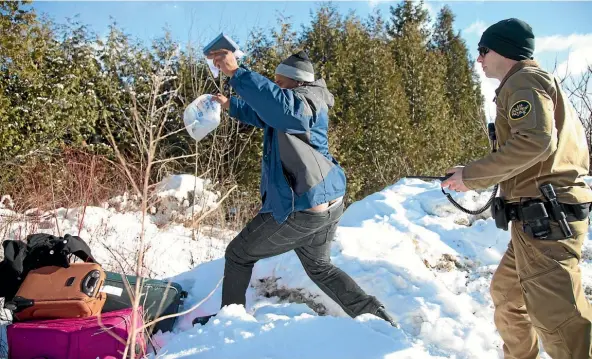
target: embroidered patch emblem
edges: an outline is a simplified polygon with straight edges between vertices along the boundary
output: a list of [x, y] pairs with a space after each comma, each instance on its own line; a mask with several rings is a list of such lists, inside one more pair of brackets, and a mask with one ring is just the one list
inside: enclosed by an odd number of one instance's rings
[[513, 120], [517, 120], [521, 119], [529, 114], [532, 108], [531, 104], [527, 101], [525, 100], [521, 100], [517, 102], [510, 108], [509, 114], [509, 118]]

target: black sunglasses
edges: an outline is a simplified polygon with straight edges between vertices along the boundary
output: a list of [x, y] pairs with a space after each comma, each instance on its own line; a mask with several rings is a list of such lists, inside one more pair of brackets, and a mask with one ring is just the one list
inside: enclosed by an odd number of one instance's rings
[[488, 48], [483, 46], [479, 46], [478, 49], [479, 54], [482, 58], [483, 57], [491, 50]]

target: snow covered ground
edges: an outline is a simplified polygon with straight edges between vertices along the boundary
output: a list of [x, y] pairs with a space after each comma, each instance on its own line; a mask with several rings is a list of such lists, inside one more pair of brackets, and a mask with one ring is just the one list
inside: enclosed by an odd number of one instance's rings
[[[172, 220], [185, 218], [191, 205], [189, 198], [203, 199], [196, 211], [209, 208], [219, 195], [204, 190], [204, 181], [198, 180], [197, 195], [188, 196], [186, 192], [194, 190], [195, 178], [186, 175], [169, 178], [161, 187], [162, 195], [167, 197], [149, 218], [146, 230], [147, 252], [147, 274], [156, 278], [172, 278], [190, 292], [185, 307], [189, 308], [214, 291], [213, 295], [197, 309], [179, 320], [174, 332], [156, 334], [154, 340], [159, 350], [152, 358], [415, 358], [502, 358], [501, 342], [493, 323], [493, 309], [488, 287], [491, 277], [509, 242], [509, 233], [497, 229], [488, 210], [480, 216], [467, 215], [454, 208], [442, 194], [439, 182], [405, 179], [348, 207], [340, 223], [332, 251], [333, 262], [353, 277], [362, 288], [379, 299], [401, 327], [394, 328], [372, 314], [351, 319], [308, 278], [294, 252], [257, 262], [247, 296], [247, 306], [227, 306], [205, 326], [191, 327], [193, 317], [217, 312], [220, 304], [221, 289], [218, 285], [223, 273], [225, 245], [236, 233], [204, 227], [193, 240], [192, 231]], [[36, 228], [37, 232], [57, 233], [56, 222], [62, 233], [78, 234], [90, 243], [94, 254], [108, 269], [131, 268], [140, 228], [140, 216], [122, 196], [99, 208], [58, 209], [56, 218], [46, 214]], [[5, 239], [15, 239], [31, 229], [27, 219], [5, 208], [0, 210]], [[452, 195], [466, 207], [474, 209], [482, 206], [489, 198], [491, 191]], [[583, 274], [585, 287], [592, 286], [591, 247], [588, 241], [584, 248]]]

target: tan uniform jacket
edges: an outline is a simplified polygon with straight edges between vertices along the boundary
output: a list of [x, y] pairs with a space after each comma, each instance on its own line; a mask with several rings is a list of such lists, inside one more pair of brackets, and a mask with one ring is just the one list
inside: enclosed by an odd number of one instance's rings
[[582, 178], [589, 170], [589, 157], [587, 141], [583, 127], [564, 93], [553, 76], [541, 69], [536, 62], [527, 60], [517, 63], [509, 72], [496, 91], [497, 114], [495, 122], [498, 145], [498, 151], [469, 164], [463, 169], [463, 182], [469, 189], [483, 189], [500, 183], [500, 196], [511, 202], [518, 202], [521, 197], [542, 198], [539, 188], [541, 184], [551, 183], [554, 187], [560, 202], [567, 203], [581, 203], [592, 202], [592, 191]]

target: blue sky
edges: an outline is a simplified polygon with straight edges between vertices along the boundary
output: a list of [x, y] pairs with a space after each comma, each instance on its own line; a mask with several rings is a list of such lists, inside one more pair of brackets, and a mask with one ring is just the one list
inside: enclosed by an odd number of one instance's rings
[[[195, 1], [127, 1], [115, 2], [81, 1], [77, 2], [67, 1], [38, 1], [33, 3], [34, 8], [61, 23], [65, 22], [67, 17], [79, 16], [80, 21], [89, 25], [98, 35], [103, 36], [108, 32], [108, 25], [114, 20], [131, 36], [147, 41], [163, 34], [163, 28], [168, 27], [176, 41], [204, 44], [223, 31], [231, 35], [241, 44], [245, 42], [251, 29], [256, 27], [267, 28], [275, 26], [278, 14], [290, 17], [296, 29], [300, 29], [302, 24], [309, 24], [312, 13], [322, 2], [289, 1]], [[592, 12], [592, 2], [536, 1], [513, 2], [507, 1], [462, 1], [444, 2], [428, 1], [425, 6], [434, 19], [438, 10], [445, 4], [449, 5], [456, 16], [455, 25], [466, 41], [472, 56], [476, 56], [476, 45], [482, 31], [488, 26], [504, 18], [516, 17], [526, 21], [532, 26], [536, 36], [537, 48], [535, 55], [543, 67], [550, 69], [557, 63], [564, 73], [569, 69], [571, 73], [580, 74], [588, 63], [592, 64], [592, 27], [589, 17]], [[386, 16], [390, 7], [398, 2], [374, 0], [362, 2], [346, 1], [333, 2], [344, 16], [351, 9], [364, 18], [375, 9], [379, 9]], [[497, 82], [484, 79], [483, 92], [489, 98]]]
[[[317, 8], [321, 2], [290, 1], [244, 1], [240, 2], [230, 1], [125, 1], [121, 2], [85, 1], [74, 2], [68, 1], [40, 1], [33, 4], [38, 11], [46, 13], [57, 21], [62, 23], [67, 18], [79, 14], [82, 22], [89, 24], [100, 34], [105, 33], [112, 16], [130, 35], [146, 40], [161, 35], [163, 27], [168, 26], [177, 40], [184, 42], [189, 40], [205, 42], [222, 31], [228, 32], [234, 35], [238, 41], [244, 41], [247, 37], [249, 30], [257, 26], [265, 28], [275, 26], [277, 14], [289, 15], [297, 28], [310, 22], [310, 12]], [[527, 21], [533, 28], [538, 37], [592, 32], [589, 16], [592, 12], [592, 2], [556, 2], [546, 1], [506, 2], [502, 1], [452, 2], [440, 2], [430, 1], [425, 4], [434, 16], [442, 5], [449, 4], [456, 16], [456, 28], [461, 30], [470, 48], [475, 48], [478, 37], [475, 32], [467, 32], [471, 25], [480, 22], [486, 26], [504, 18], [517, 17]], [[341, 1], [334, 3], [344, 15], [351, 10], [364, 17], [376, 8], [387, 14], [389, 7], [398, 3], [387, 1], [367, 1], [363, 2]]]

